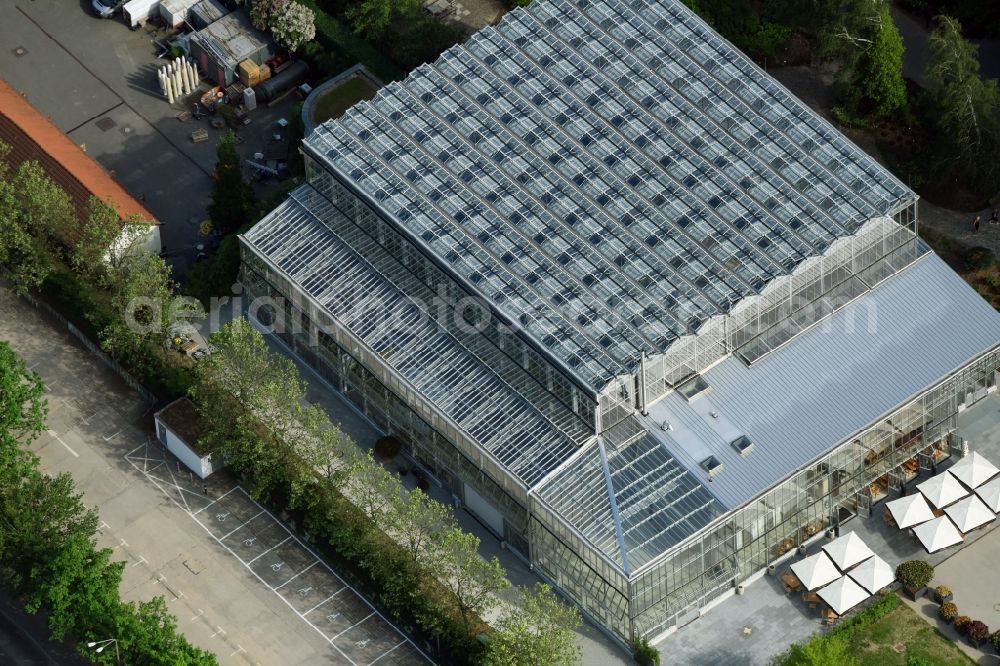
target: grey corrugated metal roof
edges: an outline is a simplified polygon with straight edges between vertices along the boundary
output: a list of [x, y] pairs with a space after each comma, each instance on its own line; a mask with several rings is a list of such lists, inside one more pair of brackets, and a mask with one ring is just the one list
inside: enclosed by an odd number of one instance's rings
[[637, 367], [641, 353], [664, 352], [670, 345], [831, 245], [914, 196], [905, 186], [718, 35], [678, 0], [536, 0], [425, 65], [312, 133], [305, 141], [319, 159], [383, 210], [386, 217], [422, 240], [443, 267], [476, 288], [492, 306], [520, 325], [533, 342], [570, 366], [571, 372], [595, 391]]
[[[675, 391], [653, 406], [646, 420], [647, 428], [666, 443], [669, 450], [729, 509], [741, 506], [800, 468], [1000, 342], [1000, 315], [937, 256], [931, 253], [813, 329], [749, 367], [732, 356], [703, 374], [712, 391], [690, 403]], [[749, 435], [756, 448], [743, 458], [729, 444], [738, 433]], [[725, 467], [711, 482], [699, 463], [708, 455], [714, 455]], [[673, 431], [661, 431], [663, 420], [671, 423]]]
[[205, 28], [193, 34], [191, 39], [207, 51], [211, 52], [217, 61], [231, 68], [237, 67], [240, 62], [270, 48], [270, 42], [267, 36], [253, 26], [249, 18], [243, 10], [238, 10], [224, 16]]

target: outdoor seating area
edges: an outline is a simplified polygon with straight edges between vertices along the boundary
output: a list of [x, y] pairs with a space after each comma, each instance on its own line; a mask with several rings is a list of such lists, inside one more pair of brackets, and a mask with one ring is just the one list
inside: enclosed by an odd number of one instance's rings
[[892, 583], [896, 579], [893, 570], [886, 562], [876, 555], [856, 533], [852, 531], [824, 545], [820, 551], [791, 565], [791, 571], [780, 576], [787, 594], [804, 589], [801, 600], [811, 609], [820, 608], [820, 615], [825, 623], [833, 624], [845, 613]]
[[965, 534], [991, 523], [1000, 509], [1000, 470], [981, 454], [973, 452], [956, 463], [949, 469], [936, 475], [917, 485], [918, 494], [903, 497], [886, 504], [885, 519], [890, 526], [910, 530], [928, 553], [933, 553], [963, 542]]

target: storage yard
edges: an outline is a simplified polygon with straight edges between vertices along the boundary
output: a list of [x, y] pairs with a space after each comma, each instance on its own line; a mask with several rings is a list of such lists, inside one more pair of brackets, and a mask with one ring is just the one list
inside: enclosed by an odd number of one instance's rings
[[[289, 146], [286, 124], [295, 118], [299, 96], [297, 85], [270, 97], [243, 116], [244, 101], [208, 109], [201, 102], [203, 96], [218, 86], [181, 48], [182, 59], [196, 67], [198, 75], [189, 95], [180, 95], [171, 103], [160, 83], [159, 72], [179, 58], [172, 57], [171, 47], [228, 14], [218, 0], [203, 0], [188, 9], [183, 28], [171, 28], [159, 13], [149, 15], [130, 30], [128, 9], [137, 10], [133, 0], [107, 20], [95, 16], [88, 3], [70, 11], [62, 5], [16, 1], [0, 26], [0, 41], [12, 47], [0, 52], [2, 77], [109, 171], [124, 188], [145, 204], [161, 222], [162, 244], [178, 278], [201, 252], [211, 252], [213, 239], [200, 236], [199, 227], [205, 219], [216, 161], [215, 144], [230, 127], [237, 134], [237, 149], [245, 161], [269, 153], [276, 134]], [[276, 186], [284, 171], [276, 161], [268, 172], [243, 164], [257, 192]], [[285, 72], [295, 61], [285, 60], [258, 67], [258, 87], [271, 72]], [[237, 76], [234, 85], [244, 85]]]

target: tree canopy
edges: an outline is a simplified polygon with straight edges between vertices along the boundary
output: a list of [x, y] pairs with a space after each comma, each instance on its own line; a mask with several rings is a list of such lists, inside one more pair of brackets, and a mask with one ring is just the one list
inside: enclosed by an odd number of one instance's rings
[[996, 80], [986, 80], [981, 77], [977, 46], [973, 45], [963, 38], [961, 26], [954, 18], [940, 16], [929, 40], [930, 59], [926, 73], [928, 92], [934, 111], [933, 115], [944, 159], [955, 164], [973, 181], [987, 182], [1000, 175], [1000, 161], [996, 158], [1000, 147], [1000, 94]]
[[71, 201], [64, 191], [48, 177], [36, 161], [25, 161], [13, 170], [4, 161], [11, 148], [0, 141], [0, 262], [15, 293], [22, 294], [38, 287], [52, 271], [55, 248], [53, 241], [54, 237], [72, 227], [76, 219]]
[[252, 191], [243, 177], [240, 157], [236, 149], [235, 136], [230, 130], [224, 134], [216, 146], [217, 162], [214, 174], [214, 181], [211, 201], [208, 208], [208, 213], [216, 228], [223, 233], [230, 233], [240, 228], [249, 219]]

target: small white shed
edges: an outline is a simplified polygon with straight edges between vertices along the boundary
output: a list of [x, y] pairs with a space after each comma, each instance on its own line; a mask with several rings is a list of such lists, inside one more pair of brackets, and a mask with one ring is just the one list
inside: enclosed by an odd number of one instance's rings
[[198, 410], [188, 398], [179, 398], [154, 414], [157, 437], [159, 441], [199, 478], [205, 479], [217, 469], [213, 464], [211, 453], [205, 451], [199, 446], [200, 428]]

